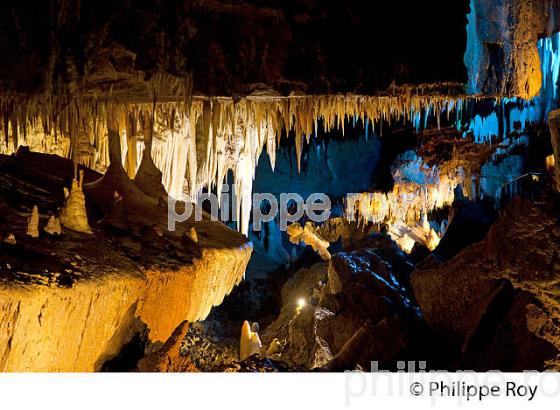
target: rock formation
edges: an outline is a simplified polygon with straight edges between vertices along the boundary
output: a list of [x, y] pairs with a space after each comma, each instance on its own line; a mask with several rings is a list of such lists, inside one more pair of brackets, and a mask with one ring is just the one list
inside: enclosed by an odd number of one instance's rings
[[468, 43], [464, 61], [469, 69], [469, 91], [474, 94], [497, 96], [517, 96], [529, 99], [539, 94], [543, 74], [541, 70], [539, 54], [537, 48], [537, 41], [540, 36], [552, 34], [560, 28], [560, 22], [557, 18], [560, 7], [558, 0], [509, 0], [498, 3], [488, 0], [471, 0], [468, 29]]
[[242, 327], [240, 342], [240, 347], [239, 354], [240, 360], [243, 360], [250, 356], [251, 346], [252, 333], [250, 325], [248, 321], [244, 321]]
[[194, 227], [193, 227], [189, 229], [189, 231], [184, 235], [188, 238], [193, 242], [196, 243], [198, 243], [198, 236]]
[[[182, 321], [193, 322], [202, 319], [242, 280], [252, 249], [241, 235], [206, 217], [200, 222], [178, 226], [175, 233], [166, 232], [167, 210], [155, 208], [147, 221], [146, 214], [132, 206], [127, 210], [136, 230], [114, 236], [114, 228], [107, 222], [89, 236], [70, 230], [59, 238], [43, 237], [37, 241], [23, 240], [14, 247], [2, 246], [0, 250], [4, 264], [0, 289], [0, 371], [91, 371], [101, 369], [104, 363], [116, 356], [124, 345], [140, 332], [145, 333], [150, 342], [165, 342]], [[0, 202], [5, 220], [1, 222], [3, 231], [9, 226], [18, 237], [24, 237], [27, 228], [19, 213], [8, 205], [6, 198], [17, 192], [24, 204], [39, 199], [48, 213], [55, 212], [62, 204], [62, 185], [72, 173], [73, 167], [70, 161], [52, 156], [30, 153], [21, 153], [15, 157], [0, 156], [0, 178], [7, 178], [11, 185], [0, 183]], [[194, 226], [201, 233], [198, 243], [186, 246], [182, 240], [183, 234]], [[162, 236], [146, 234], [145, 227], [154, 224], [161, 228]], [[100, 178], [86, 169], [84, 178]], [[34, 168], [24, 167], [28, 163], [42, 164]], [[27, 258], [18, 257], [24, 251]]]
[[138, 362], [137, 370], [141, 372], [184, 372], [188, 371], [193, 372], [198, 370], [192, 364], [187, 356], [181, 355], [181, 345], [189, 329], [189, 323], [185, 320], [176, 328], [170, 337], [161, 348], [154, 352], [149, 354]]
[[251, 356], [261, 354], [262, 344], [258, 332], [258, 324], [253, 322], [253, 326], [250, 326], [248, 321], [244, 321], [242, 328], [241, 335], [240, 344], [239, 357], [241, 361], [245, 360]]
[[330, 243], [319, 236], [310, 222], [307, 222], [304, 227], [303, 227], [297, 223], [291, 224], [288, 228], [287, 232], [289, 236], [290, 241], [295, 244], [302, 242], [311, 247], [315, 250], [323, 260], [329, 260], [331, 256], [328, 250]]
[[80, 177], [79, 182], [75, 177], [72, 181], [72, 186], [70, 192], [65, 188], [64, 189], [65, 202], [60, 214], [60, 222], [62, 226], [77, 232], [92, 234], [88, 221], [84, 194], [82, 190], [83, 184], [83, 171], [80, 171]]
[[62, 231], [60, 222], [59, 218], [58, 218], [53, 215], [51, 215], [44, 229], [45, 232], [51, 235], [61, 235]]
[[468, 247], [444, 264], [419, 269], [413, 273], [412, 282], [415, 296], [425, 318], [451, 353], [451, 361], [456, 368], [484, 371], [492, 369], [501, 369], [509, 371], [557, 369], [560, 346], [558, 320], [560, 312], [557, 300], [557, 278], [553, 260], [559, 251], [558, 236], [560, 232], [555, 218], [531, 203], [518, 200], [509, 207], [489, 231], [484, 240]]
[[30, 236], [34, 238], [38, 238], [39, 236], [39, 216], [38, 207], [35, 205], [29, 218], [28, 219], [27, 226], [26, 235]]
[[[277, 339], [282, 346], [281, 360], [290, 365], [308, 369], [321, 368], [336, 370], [353, 370], [358, 363], [368, 369], [372, 359], [385, 364], [412, 342], [411, 335], [420, 320], [398, 280], [399, 263], [395, 263], [395, 272], [372, 248], [359, 251], [335, 254], [328, 264], [321, 263], [299, 271], [288, 281], [282, 290], [283, 305], [279, 317], [263, 331], [263, 342], [272, 344]], [[296, 301], [317, 289], [320, 296], [317, 300], [299, 308]], [[352, 346], [352, 354], [344, 353], [348, 346]], [[361, 330], [368, 320], [367, 331]], [[361, 335], [357, 346], [357, 332]]]
[[273, 339], [268, 348], [266, 351], [266, 357], [269, 358], [276, 359], [280, 357], [282, 349], [282, 347], [278, 339], [274, 338], [276, 339]]
[[251, 337], [249, 356], [255, 355], [259, 355], [261, 353], [262, 345], [260, 338], [257, 332], [252, 332]]

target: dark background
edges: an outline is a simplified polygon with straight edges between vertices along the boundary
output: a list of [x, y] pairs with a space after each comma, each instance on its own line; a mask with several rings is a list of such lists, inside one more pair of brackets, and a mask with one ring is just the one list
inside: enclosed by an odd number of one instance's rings
[[[284, 93], [296, 90], [307, 93], [344, 92], [374, 93], [385, 90], [394, 79], [397, 84], [447, 81], [466, 82], [463, 60], [466, 42], [466, 18], [469, 0], [397, 1], [331, 0], [208, 0], [204, 1], [138, 0], [101, 1], [97, 0], [44, 0], [40, 1], [2, 0], [0, 8], [0, 91], [29, 92], [61, 92], [70, 81], [78, 81], [100, 66], [110, 65], [112, 69], [125, 72], [141, 72], [147, 78], [160, 71], [182, 77], [193, 70], [195, 91], [211, 94], [247, 94], [254, 90], [256, 83], [264, 83]], [[123, 58], [122, 50], [131, 54]]]

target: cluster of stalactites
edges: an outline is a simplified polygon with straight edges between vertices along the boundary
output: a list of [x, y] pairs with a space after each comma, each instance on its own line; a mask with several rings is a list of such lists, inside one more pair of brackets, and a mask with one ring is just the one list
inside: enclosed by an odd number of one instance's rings
[[147, 110], [154, 115], [154, 136], [151, 154], [157, 167], [162, 171], [164, 187], [173, 195], [188, 194], [193, 201], [202, 189], [220, 187], [229, 171], [233, 172], [237, 203], [238, 227], [247, 235], [249, 225], [252, 185], [258, 160], [265, 146], [274, 170], [276, 150], [283, 130], [293, 132], [299, 168], [304, 142], [317, 132], [319, 120], [326, 131], [338, 128], [344, 133], [345, 121], [360, 119], [365, 123], [377, 124], [401, 120], [413, 120], [421, 113], [439, 118], [442, 113], [461, 108], [462, 100], [440, 96], [428, 96], [405, 94], [392, 96], [355, 96], [349, 95], [276, 97], [249, 97], [235, 102], [230, 98], [193, 98], [192, 101], [130, 104], [102, 101], [90, 97], [64, 104], [53, 98], [47, 100], [36, 98], [0, 96], [0, 122], [3, 126], [3, 152], [13, 151], [20, 145], [30, 145], [32, 150], [65, 156], [96, 170], [104, 171], [110, 163], [107, 124], [108, 111], [118, 120], [123, 166], [132, 179], [138, 168], [143, 149], [142, 116]]
[[440, 175], [437, 169], [430, 169], [427, 184], [419, 184], [415, 182], [397, 181], [390, 193], [370, 192], [354, 194], [347, 198], [345, 206], [345, 214], [347, 219], [351, 221], [357, 220], [359, 225], [365, 225], [369, 223], [387, 225], [389, 233], [405, 251], [410, 252], [417, 241], [433, 249], [439, 240], [435, 237], [436, 233], [427, 223], [427, 215], [432, 211], [453, 204], [455, 188], [464, 182], [463, 173], [459, 171], [453, 175]]

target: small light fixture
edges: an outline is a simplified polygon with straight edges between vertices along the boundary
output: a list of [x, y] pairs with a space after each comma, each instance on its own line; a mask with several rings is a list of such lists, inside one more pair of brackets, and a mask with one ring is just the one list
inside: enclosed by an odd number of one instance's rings
[[297, 305], [298, 309], [300, 309], [300, 310], [304, 308], [306, 304], [306, 300], [304, 298], [300, 298], [299, 300], [298, 298]]

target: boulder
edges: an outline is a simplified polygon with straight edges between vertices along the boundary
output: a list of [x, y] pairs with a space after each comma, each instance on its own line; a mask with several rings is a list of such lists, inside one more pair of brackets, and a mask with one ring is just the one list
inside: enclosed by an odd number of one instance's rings
[[558, 277], [554, 262], [560, 247], [560, 230], [555, 217], [529, 202], [516, 200], [503, 214], [493, 226], [483, 240], [468, 247], [445, 263], [426, 265], [413, 273], [412, 284], [415, 296], [423, 315], [439, 339], [445, 343], [450, 354], [450, 367], [480, 371], [492, 369], [519, 371], [530, 368], [535, 370], [558, 369], [558, 354], [560, 350], [560, 328], [557, 324], [560, 317], [560, 305], [558, 301]]
[[[372, 360], [385, 364], [394, 358], [409, 345], [415, 325], [421, 321], [403, 286], [399, 283], [392, 271], [392, 267], [373, 249], [363, 249], [358, 251], [335, 254], [329, 264], [321, 263], [299, 271], [287, 283], [282, 290], [283, 306], [280, 315], [276, 321], [266, 328], [262, 338], [266, 344], [277, 338], [283, 347], [281, 360], [292, 366], [310, 369], [319, 368], [335, 371], [352, 370], [358, 365], [368, 369]], [[305, 306], [298, 305], [297, 300], [306, 295], [314, 295], [318, 291], [320, 295], [318, 302], [308, 296]]]

